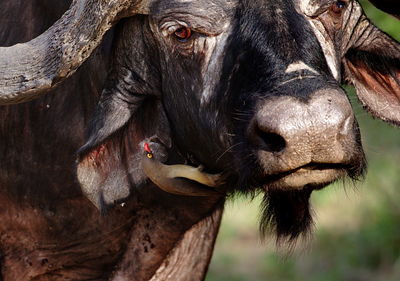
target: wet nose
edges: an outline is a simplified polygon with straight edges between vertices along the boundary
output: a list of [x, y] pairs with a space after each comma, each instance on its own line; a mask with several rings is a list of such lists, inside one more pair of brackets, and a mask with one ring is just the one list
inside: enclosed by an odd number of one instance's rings
[[275, 172], [279, 172], [296, 168], [309, 163], [343, 163], [350, 156], [346, 154], [348, 146], [354, 145], [354, 126], [355, 122], [351, 106], [344, 92], [340, 89], [318, 90], [306, 101], [288, 96], [277, 97], [263, 102], [259, 105], [252, 123], [249, 128], [249, 136], [253, 143], [258, 149], [261, 162], [267, 163], [265, 169]]

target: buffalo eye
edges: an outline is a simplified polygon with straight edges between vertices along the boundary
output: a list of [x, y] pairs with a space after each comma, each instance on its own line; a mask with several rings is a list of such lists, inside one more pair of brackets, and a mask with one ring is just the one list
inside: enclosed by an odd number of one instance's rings
[[337, 1], [330, 7], [332, 8], [330, 8], [333, 13], [337, 14], [341, 14], [346, 7], [346, 2], [344, 1]]
[[175, 31], [174, 34], [175, 38], [179, 41], [182, 42], [186, 42], [192, 35], [192, 30], [190, 28], [186, 27], [181, 27]]

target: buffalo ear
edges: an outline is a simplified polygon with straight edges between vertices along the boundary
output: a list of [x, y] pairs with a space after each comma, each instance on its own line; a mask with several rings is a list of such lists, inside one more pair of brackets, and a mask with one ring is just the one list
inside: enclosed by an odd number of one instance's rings
[[86, 144], [79, 150], [78, 155], [77, 175], [83, 192], [99, 209], [119, 202], [129, 196], [132, 188], [140, 186], [146, 179], [139, 164], [142, 151], [137, 150], [139, 143], [145, 139], [155, 136], [168, 147], [169, 143], [169, 128], [167, 119], [160, 101], [157, 97], [161, 95], [158, 91], [160, 76], [157, 69], [158, 65], [154, 55], [157, 52], [150, 47], [157, 44], [150, 44], [145, 40], [152, 40], [151, 36], [143, 36], [143, 27], [147, 25], [148, 17], [138, 16], [120, 21], [115, 30], [113, 45], [114, 54], [112, 58], [112, 68], [108, 76], [106, 85], [96, 109], [89, 130]]
[[369, 2], [370, 2], [379, 9], [387, 13], [392, 15], [397, 18], [400, 19], [400, 8], [398, 0], [369, 0]]
[[141, 168], [140, 164], [143, 151], [139, 149], [139, 144], [146, 139], [155, 138], [165, 146], [170, 148], [169, 126], [161, 104], [158, 100], [149, 98], [136, 103], [136, 107], [132, 109], [132, 103], [122, 103], [131, 109], [131, 113], [121, 105], [117, 107], [112, 97], [100, 103], [93, 122], [89, 140], [78, 152], [77, 176], [84, 194], [98, 209], [103, 210], [108, 206], [118, 203], [129, 196], [133, 188], [141, 186], [147, 179]]
[[367, 110], [374, 116], [390, 123], [400, 126], [400, 44], [388, 35], [381, 31], [370, 23], [365, 21], [362, 29], [354, 32], [360, 34], [350, 47], [344, 57], [343, 62], [345, 74], [345, 80], [354, 86], [359, 99]]

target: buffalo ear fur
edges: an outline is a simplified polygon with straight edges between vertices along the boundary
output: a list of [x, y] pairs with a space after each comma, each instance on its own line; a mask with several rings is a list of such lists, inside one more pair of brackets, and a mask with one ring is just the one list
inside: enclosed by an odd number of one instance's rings
[[357, 96], [364, 106], [373, 116], [381, 119], [387, 122], [400, 126], [400, 44], [388, 35], [381, 31], [370, 23], [367, 39], [360, 36], [359, 40], [355, 40], [356, 43], [347, 52], [344, 57], [343, 62], [346, 82], [353, 85], [356, 89]]
[[[143, 157], [143, 151], [139, 149], [139, 144], [146, 139], [155, 138], [166, 147], [170, 147], [169, 126], [161, 104], [157, 99], [149, 99], [142, 102], [140, 107], [132, 114], [131, 118], [120, 127], [114, 126], [114, 131], [110, 131], [110, 127], [105, 128], [95, 124], [93, 127], [97, 129], [91, 135], [88, 142], [78, 153], [77, 175], [83, 192], [88, 199], [99, 209], [103, 211], [110, 205], [121, 202], [129, 196], [134, 188], [139, 188], [146, 182], [147, 178], [141, 170], [141, 157]], [[106, 119], [112, 120], [118, 116], [119, 112], [118, 110], [107, 112], [102, 112], [102, 116]], [[101, 121], [94, 119], [95, 123], [106, 124], [109, 122]], [[98, 133], [103, 131], [108, 133], [108, 135]]]

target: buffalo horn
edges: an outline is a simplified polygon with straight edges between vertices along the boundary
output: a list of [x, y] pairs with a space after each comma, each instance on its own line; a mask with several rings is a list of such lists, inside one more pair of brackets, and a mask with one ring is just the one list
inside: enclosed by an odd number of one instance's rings
[[73, 0], [71, 6], [59, 20], [45, 32], [29, 42], [18, 44], [8, 47], [0, 47], [0, 104], [14, 104], [32, 100], [53, 87], [74, 73], [91, 54], [100, 43], [104, 35], [118, 19], [147, 11], [143, 0]]

